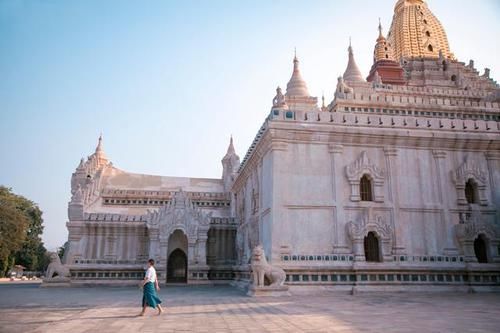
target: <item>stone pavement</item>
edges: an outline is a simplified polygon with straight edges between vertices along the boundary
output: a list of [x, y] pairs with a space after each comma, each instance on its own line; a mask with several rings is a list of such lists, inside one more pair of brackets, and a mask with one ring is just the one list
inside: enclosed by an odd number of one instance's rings
[[281, 298], [251, 298], [229, 286], [163, 287], [159, 293], [166, 306], [166, 313], [156, 317], [155, 310], [149, 310], [145, 317], [136, 317], [140, 310], [141, 293], [138, 288], [125, 287], [117, 288], [96, 287], [92, 288], [40, 288], [36, 285], [13, 285], [1, 284], [0, 289], [0, 332], [67, 332], [71, 333], [88, 332], [309, 332], [500, 332], [500, 294], [430, 293], [362, 293], [352, 296], [345, 293], [326, 293], [320, 296], [296, 296]]

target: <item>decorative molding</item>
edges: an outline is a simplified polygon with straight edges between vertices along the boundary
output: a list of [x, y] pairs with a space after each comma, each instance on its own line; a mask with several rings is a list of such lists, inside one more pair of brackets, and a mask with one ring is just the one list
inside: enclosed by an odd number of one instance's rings
[[459, 224], [454, 226], [455, 235], [463, 251], [465, 257], [465, 261], [469, 262], [473, 262], [477, 261], [474, 246], [474, 242], [481, 234], [485, 237], [487, 242], [486, 245], [490, 248], [487, 250], [488, 256], [488, 260], [498, 261], [498, 252], [497, 248], [500, 243], [500, 228], [497, 226], [483, 221], [481, 217], [482, 214], [477, 205], [471, 205], [469, 211], [459, 213]]
[[488, 151], [490, 152], [486, 152], [485, 155], [486, 160], [500, 160], [500, 152], [496, 151]]
[[432, 150], [433, 157], [436, 159], [442, 159], [446, 158], [447, 153], [445, 152], [447, 151], [437, 150]]
[[371, 177], [372, 181], [374, 200], [376, 202], [384, 202], [384, 194], [383, 189], [385, 178], [385, 171], [376, 166], [368, 157], [366, 151], [363, 151], [358, 159], [346, 167], [346, 172], [347, 178], [351, 186], [351, 192], [350, 201], [360, 201], [361, 199], [359, 188], [361, 177], [366, 174]]
[[477, 162], [469, 158], [469, 156], [466, 156], [464, 163], [457, 169], [452, 173], [452, 178], [455, 184], [457, 195], [459, 205], [464, 205], [468, 203], [465, 196], [465, 190], [466, 182], [470, 179], [474, 180], [477, 186], [477, 190], [479, 198], [479, 205], [487, 205], [488, 201], [486, 192], [487, 182], [487, 173], [481, 169]]
[[343, 146], [338, 144], [330, 144], [329, 143], [328, 148], [329, 153], [337, 153], [341, 154], [343, 151]]
[[388, 147], [384, 147], [383, 149], [385, 156], [397, 156], [398, 154], [398, 150], [397, 148], [386, 146]]
[[202, 235], [206, 236], [209, 228], [212, 213], [204, 213], [200, 208], [195, 206], [185, 192], [181, 190], [175, 193], [173, 197], [172, 202], [162, 207], [157, 211], [149, 212], [146, 217], [146, 223], [149, 230], [155, 229], [159, 231], [160, 240], [167, 240], [171, 233], [178, 229], [182, 230], [186, 235], [189, 242], [195, 242]]
[[353, 251], [356, 261], [365, 261], [364, 250], [364, 237], [366, 237], [369, 232], [374, 232], [377, 236], [380, 242], [381, 254], [385, 261], [392, 261], [392, 249], [394, 230], [393, 226], [389, 221], [385, 221], [380, 215], [373, 215], [372, 208], [366, 208], [364, 212], [364, 216], [356, 221], [350, 221], [346, 224], [347, 232], [353, 244]]

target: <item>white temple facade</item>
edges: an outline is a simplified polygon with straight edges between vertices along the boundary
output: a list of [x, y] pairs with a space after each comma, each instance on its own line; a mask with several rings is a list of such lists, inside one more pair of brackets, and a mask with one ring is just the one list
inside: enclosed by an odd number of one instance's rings
[[[489, 76], [488, 68], [481, 75], [470, 61], [467, 65], [455, 59], [449, 48], [444, 29], [423, 0], [398, 0], [389, 36], [385, 39], [380, 26], [374, 54], [374, 65], [366, 81], [357, 66], [353, 47], [349, 45], [347, 67], [332, 93], [331, 103], [318, 107], [316, 97], [311, 96], [300, 71], [297, 56], [293, 60], [293, 71], [285, 93], [278, 87], [270, 112], [241, 163], [231, 141], [224, 159], [222, 179], [175, 178], [132, 174], [115, 168], [104, 155], [101, 139], [94, 154], [81, 162], [72, 177], [72, 198], [69, 204], [69, 247], [65, 259], [75, 283], [130, 281], [141, 277], [144, 261], [151, 257], [158, 262], [158, 271], [163, 282], [207, 283], [212, 281], [234, 281], [244, 285], [250, 278], [249, 265], [251, 250], [261, 243], [270, 263], [284, 269], [289, 287], [326, 286], [345, 288], [446, 286], [473, 288], [490, 288], [500, 285], [500, 87]], [[414, 30], [423, 38], [404, 39]]]

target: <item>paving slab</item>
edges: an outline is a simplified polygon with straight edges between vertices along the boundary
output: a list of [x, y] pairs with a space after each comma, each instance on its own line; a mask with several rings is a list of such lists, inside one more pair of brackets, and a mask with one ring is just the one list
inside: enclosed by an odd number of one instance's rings
[[343, 293], [328, 293], [321, 295], [283, 297], [279, 298], [266, 297], [252, 298], [237, 289], [227, 286], [185, 286], [163, 287], [160, 292], [166, 312], [159, 317], [151, 308], [144, 317], [138, 317], [142, 294], [136, 287], [41, 288], [37, 285], [18, 284], [14, 285], [0, 285], [0, 332], [72, 332], [226, 332], [500, 332], [500, 293], [361, 293], [354, 295]]

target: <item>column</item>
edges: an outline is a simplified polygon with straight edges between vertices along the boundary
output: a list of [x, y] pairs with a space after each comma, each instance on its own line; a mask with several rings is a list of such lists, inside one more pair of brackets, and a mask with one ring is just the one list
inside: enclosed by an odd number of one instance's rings
[[215, 230], [217, 231], [216, 243], [217, 253], [216, 257], [217, 257], [216, 263], [219, 265], [223, 264], [224, 263], [223, 248], [223, 230], [219, 228]]
[[[500, 152], [495, 151], [491, 151], [484, 154], [487, 161], [491, 199], [490, 203], [496, 203], [496, 204], [500, 203]], [[495, 220], [500, 222], [500, 207], [496, 207], [496, 216]]]
[[442, 217], [444, 225], [445, 231], [444, 235], [446, 238], [443, 245], [443, 254], [448, 255], [454, 255], [459, 253], [454, 243], [454, 239], [455, 237], [453, 217], [450, 212], [449, 201], [445, 194], [446, 188], [443, 182], [449, 179], [449, 175], [446, 171], [445, 164], [447, 153], [446, 151], [434, 150], [433, 149], [432, 153], [435, 160], [437, 173], [436, 186], [437, 184], [438, 197], [439, 203], [442, 210]]
[[388, 191], [388, 201], [392, 203], [393, 211], [391, 224], [393, 225], [394, 233], [393, 237], [392, 250], [393, 254], [398, 255], [405, 254], [406, 252], [404, 238], [403, 226], [399, 223], [403, 221], [400, 212], [400, 206], [398, 188], [398, 173], [397, 162], [398, 150], [393, 147], [383, 147], [386, 163], [386, 184]]
[[204, 234], [198, 236], [198, 240], [197, 244], [198, 248], [198, 265], [202, 266], [206, 266], [206, 254], [207, 256], [206, 249], [208, 236]]
[[196, 240], [188, 239], [188, 268], [189, 270], [189, 266], [194, 265], [195, 251], [196, 244]]
[[346, 241], [347, 236], [345, 232], [345, 221], [342, 226], [339, 221], [341, 220], [345, 220], [345, 213], [343, 207], [344, 198], [342, 196], [343, 191], [342, 187], [343, 171], [344, 173], [342, 160], [343, 146], [336, 144], [332, 144], [328, 146], [332, 161], [331, 163], [332, 173], [332, 196], [334, 204], [333, 220], [334, 218], [333, 233], [334, 238], [333, 249], [334, 253], [348, 253], [352, 250], [347, 246]]

